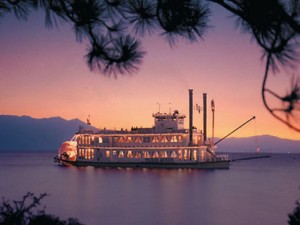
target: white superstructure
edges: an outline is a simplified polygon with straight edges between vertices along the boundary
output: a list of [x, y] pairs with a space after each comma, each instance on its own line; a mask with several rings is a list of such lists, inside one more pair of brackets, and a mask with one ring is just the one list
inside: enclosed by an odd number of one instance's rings
[[101, 130], [96, 132], [88, 129], [86, 130], [82, 129], [74, 135], [71, 141], [64, 142], [59, 150], [56, 160], [61, 163], [82, 166], [117, 167], [152, 167], [175, 168], [229, 168], [230, 162], [227, 155], [219, 156], [215, 154], [215, 146], [208, 145], [204, 144], [203, 136], [202, 132], [192, 127], [189, 129], [184, 129], [184, 119], [187, 117], [176, 110], [172, 113], [156, 113], [152, 115], [154, 118], [154, 126], [151, 128], [133, 128], [129, 131], [123, 130]]

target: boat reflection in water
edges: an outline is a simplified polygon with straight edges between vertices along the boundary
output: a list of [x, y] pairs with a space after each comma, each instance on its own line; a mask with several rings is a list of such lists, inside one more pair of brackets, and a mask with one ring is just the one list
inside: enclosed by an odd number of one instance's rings
[[193, 127], [193, 90], [189, 89], [189, 129], [184, 129], [184, 119], [187, 117], [176, 110], [172, 113], [157, 113], [153, 114], [154, 120], [154, 126], [151, 128], [133, 128], [129, 131], [125, 130], [108, 130], [104, 129], [95, 131], [91, 129], [85, 129], [81, 128], [70, 141], [64, 142], [59, 149], [54, 161], [64, 165], [84, 166], [107, 167], [127, 167], [170, 168], [220, 169], [228, 169], [230, 165], [230, 161], [227, 155], [220, 155], [216, 154], [216, 146], [212, 143], [208, 143], [206, 139], [206, 94], [203, 95], [204, 109], [204, 130], [203, 132]]

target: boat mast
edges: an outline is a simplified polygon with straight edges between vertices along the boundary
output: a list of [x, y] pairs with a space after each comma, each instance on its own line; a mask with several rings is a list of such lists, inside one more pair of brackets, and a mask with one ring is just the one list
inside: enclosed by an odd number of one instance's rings
[[214, 119], [215, 107], [214, 100], [212, 100], [211, 103], [212, 117], [212, 147], [214, 144]]
[[189, 145], [192, 146], [193, 142], [193, 89], [189, 89]]
[[207, 93], [203, 93], [203, 139], [204, 145], [206, 144], [207, 136]]

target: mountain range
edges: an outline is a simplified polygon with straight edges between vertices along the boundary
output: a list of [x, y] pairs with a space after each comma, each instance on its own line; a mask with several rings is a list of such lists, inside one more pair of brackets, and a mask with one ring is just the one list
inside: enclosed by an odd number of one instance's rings
[[77, 132], [80, 126], [84, 126], [85, 123], [77, 119], [70, 120], [66, 120], [62, 118], [58, 117], [39, 119], [32, 118], [28, 116], [22, 116], [0, 115], [0, 150], [29, 150], [33, 151], [42, 150], [53, 150], [58, 149], [61, 143], [67, 140], [71, 139], [75, 132]]
[[[0, 115], [0, 151], [34, 151], [49, 150], [53, 151], [58, 149], [61, 143], [72, 138], [72, 137], [78, 130], [80, 126], [86, 126], [86, 124], [78, 119], [66, 120], [60, 117], [54, 117], [50, 118], [38, 119], [26, 116]], [[283, 139], [272, 136], [265, 135], [261, 136], [242, 138], [229, 138], [225, 139], [218, 144], [218, 152], [255, 152], [259, 148], [261, 152], [272, 153], [300, 153], [300, 140], [295, 140]]]

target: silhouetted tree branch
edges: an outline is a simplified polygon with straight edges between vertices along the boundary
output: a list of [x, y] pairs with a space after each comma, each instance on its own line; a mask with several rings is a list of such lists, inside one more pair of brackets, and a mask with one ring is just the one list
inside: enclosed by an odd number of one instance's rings
[[[78, 41], [90, 44], [86, 56], [87, 63], [92, 71], [99, 71], [106, 75], [116, 75], [135, 72], [139, 67], [145, 54], [140, 39], [146, 35], [152, 35], [155, 31], [166, 37], [172, 47], [180, 37], [192, 43], [202, 39], [208, 28], [209, 17], [211, 13], [209, 7], [203, 0], [100, 0], [4, 0], [0, 2], [0, 16], [13, 11], [18, 19], [26, 19], [31, 10], [44, 9], [46, 17], [46, 26], [50, 28], [58, 26], [59, 22], [65, 22], [72, 25]], [[284, 95], [278, 93], [274, 90], [267, 88], [269, 73], [279, 73], [281, 67], [295, 69], [295, 62], [298, 62], [300, 25], [300, 0], [205, 0], [217, 4], [233, 14], [237, 19], [238, 25], [253, 38], [262, 50], [262, 58], [265, 62], [266, 67], [262, 87], [262, 97], [264, 105], [271, 115], [294, 130], [300, 131], [299, 117], [300, 81], [297, 74], [292, 76], [290, 90]], [[281, 102], [282, 106], [271, 106], [271, 101], [266, 98], [267, 94]]]
[[70, 217], [67, 221], [59, 219], [58, 217], [51, 215], [45, 213], [45, 208], [39, 209], [42, 199], [48, 195], [44, 193], [39, 196], [36, 196], [32, 193], [28, 192], [27, 194], [23, 196], [22, 200], [18, 201], [16, 200], [12, 202], [8, 201], [3, 198], [0, 207], [0, 224], [3, 225], [42, 225], [40, 224], [49, 225], [82, 225], [78, 220]]
[[293, 212], [293, 213], [288, 214], [289, 219], [288, 221], [289, 225], [299, 225], [300, 223], [300, 201], [298, 201], [300, 200], [296, 201], [296, 207]]
[[[291, 87], [287, 94], [282, 96], [266, 87], [271, 67], [273, 74], [280, 71], [279, 67], [287, 67], [294, 68], [294, 62], [298, 60], [298, 46], [300, 27], [299, 22], [300, 6], [300, 2], [296, 0], [285, 1], [269, 0], [264, 1], [254, 0], [249, 1], [243, 0], [224, 1], [220, 0], [212, 0], [227, 9], [235, 15], [238, 19], [238, 23], [245, 31], [250, 33], [257, 43], [263, 50], [263, 54], [262, 58], [266, 61], [265, 65], [266, 65], [262, 88], [262, 97], [264, 105], [271, 115], [289, 127], [299, 132], [300, 130], [299, 119], [297, 115], [299, 116], [300, 92], [300, 83], [298, 78], [295, 74], [291, 79]], [[270, 106], [271, 101], [267, 101], [267, 94], [280, 101], [283, 105], [279, 108]]]
[[22, 200], [18, 201], [16, 200], [12, 202], [8, 201], [9, 200], [2, 199], [2, 203], [0, 206], [0, 224], [3, 225], [82, 225], [77, 219], [70, 218], [66, 221], [62, 220], [55, 216], [46, 214], [44, 209], [39, 209], [40, 204], [42, 199], [48, 195], [44, 193], [37, 197], [32, 193], [28, 193], [23, 196]]

